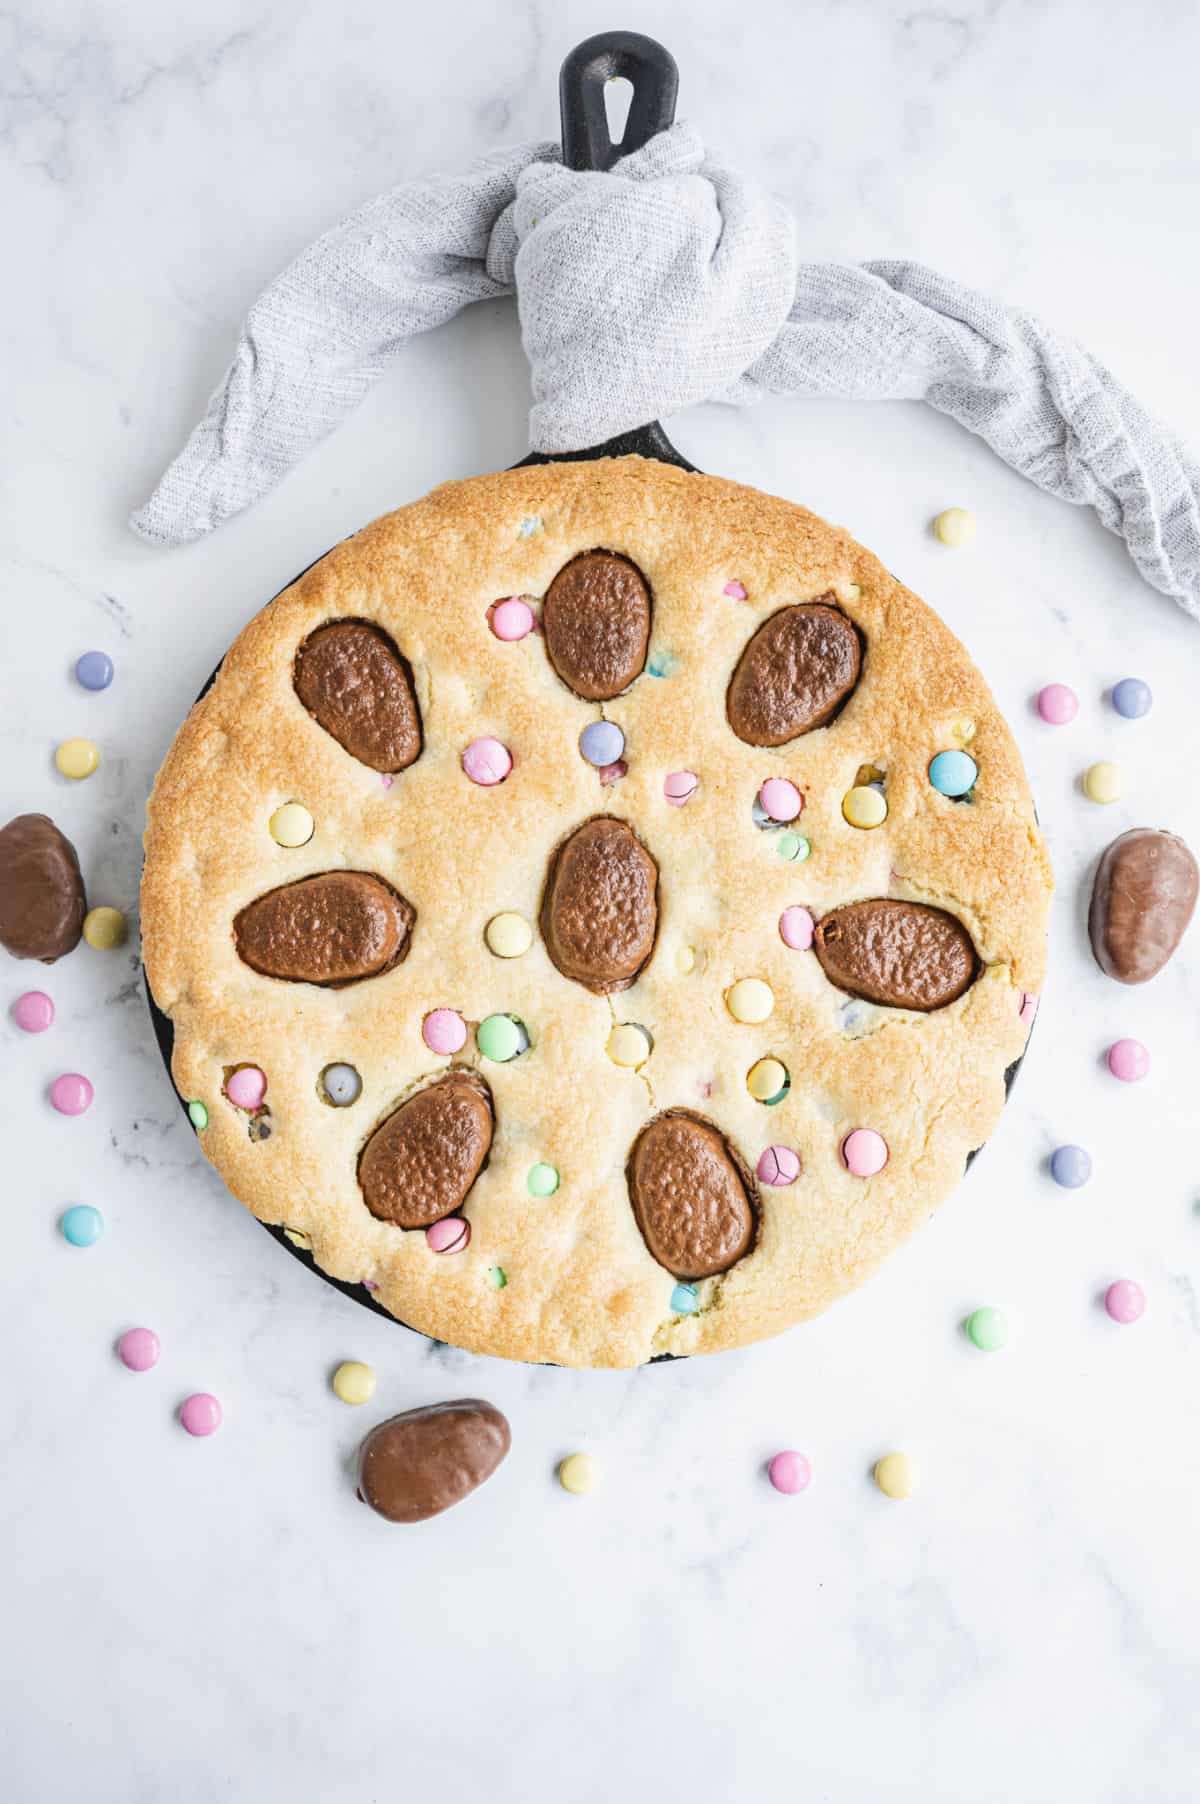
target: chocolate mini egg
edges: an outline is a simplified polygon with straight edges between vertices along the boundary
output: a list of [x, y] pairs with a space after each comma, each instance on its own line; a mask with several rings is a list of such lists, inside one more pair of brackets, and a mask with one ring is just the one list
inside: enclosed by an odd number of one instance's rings
[[342, 620], [319, 627], [297, 650], [293, 668], [293, 685], [300, 701], [317, 723], [353, 757], [375, 771], [394, 773], [411, 766], [422, 750], [422, 726], [409, 666], [390, 637], [380, 627], [362, 620]]
[[511, 1432], [505, 1416], [490, 1403], [477, 1399], [464, 1399], [411, 1409], [378, 1425], [365, 1437], [359, 1452], [357, 1478], [358, 1496], [378, 1514], [391, 1522], [419, 1522], [439, 1514], [460, 1502], [492, 1476], [511, 1448]]
[[1172, 957], [1189, 923], [1195, 907], [1200, 880], [1196, 860], [1183, 840], [1165, 831], [1137, 828], [1122, 834], [1107, 847], [1096, 871], [1089, 912], [1089, 935], [1094, 956], [1102, 971], [1122, 984], [1141, 984], [1153, 978]]
[[627, 1168], [628, 1189], [636, 1220], [650, 1253], [673, 1277], [692, 1281], [726, 1271], [749, 1251], [755, 1234], [754, 1189], [748, 1170], [716, 1127], [701, 1116], [677, 1108], [659, 1116], [643, 1129], [633, 1147]]
[[339, 988], [391, 970], [407, 956], [416, 914], [410, 903], [381, 878], [367, 872], [344, 870], [315, 875], [268, 891], [239, 912], [233, 923], [235, 946], [242, 961], [263, 975], [285, 981]]
[[650, 957], [657, 932], [657, 864], [628, 825], [611, 816], [594, 816], [579, 827], [553, 853], [541, 907], [541, 930], [549, 956], [561, 974], [597, 994], [609, 994], [628, 988]]
[[846, 993], [884, 1006], [927, 1012], [950, 1004], [967, 990], [980, 968], [970, 936], [955, 916], [935, 907], [887, 898], [850, 903], [824, 916], [816, 925], [813, 947], [828, 980]]
[[837, 607], [831, 592], [816, 602], [790, 606], [777, 611], [758, 628], [745, 647], [729, 685], [726, 701], [727, 720], [736, 737], [754, 746], [779, 746], [831, 721], [843, 707], [859, 681], [863, 648], [857, 629]]
[[590, 701], [610, 700], [626, 690], [645, 667], [651, 622], [651, 596], [644, 576], [627, 557], [596, 549], [577, 556], [558, 573], [546, 594], [541, 615], [547, 655], [558, 676], [577, 696]]
[[485, 1082], [474, 1073], [455, 1069], [413, 1094], [378, 1125], [359, 1156], [358, 1179], [367, 1207], [374, 1216], [404, 1228], [424, 1228], [459, 1209], [487, 1159], [492, 1140], [494, 1116], [491, 1093]]
[[74, 948], [81, 938], [86, 912], [86, 899], [78, 859], [73, 845], [47, 815], [33, 813], [14, 817], [0, 832], [0, 943], [13, 956], [51, 964]]

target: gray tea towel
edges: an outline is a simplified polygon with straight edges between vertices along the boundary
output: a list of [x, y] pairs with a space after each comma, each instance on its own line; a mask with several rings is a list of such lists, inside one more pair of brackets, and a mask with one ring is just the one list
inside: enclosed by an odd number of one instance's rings
[[605, 173], [568, 171], [553, 143], [489, 155], [466, 172], [404, 183], [362, 207], [312, 245], [265, 290], [249, 312], [230, 370], [186, 445], [130, 524], [148, 540], [176, 544], [199, 537], [264, 494], [317, 442], [347, 417], [403, 344], [476, 300], [516, 293], [533, 388], [530, 443], [556, 453], [584, 448], [705, 399], [744, 404], [768, 394], [923, 399], [984, 439], [1013, 468], [1059, 498], [1093, 507], [1106, 527], [1123, 537], [1143, 577], [1200, 619], [1200, 463], [1172, 433], [1152, 419], [1093, 356], [1037, 321], [916, 263], [814, 264], [799, 259], [794, 221], [780, 201], [707, 155], [695, 129], [679, 122]]

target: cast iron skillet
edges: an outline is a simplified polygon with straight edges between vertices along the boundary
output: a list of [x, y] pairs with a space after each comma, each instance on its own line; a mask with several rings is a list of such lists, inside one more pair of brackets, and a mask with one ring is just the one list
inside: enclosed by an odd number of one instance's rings
[[[674, 58], [661, 44], [637, 33], [620, 31], [599, 34], [578, 45], [565, 59], [559, 78], [563, 163], [573, 169], [607, 171], [619, 157], [631, 153], [674, 122], [679, 73]], [[588, 449], [556, 454], [533, 452], [514, 467], [636, 455], [692, 471], [696, 468], [672, 445], [660, 423], [655, 420]], [[310, 1250], [294, 1245], [282, 1224], [260, 1223], [290, 1254], [346, 1296], [392, 1322], [408, 1327], [357, 1284], [332, 1277], [317, 1265]], [[610, 138], [603, 88], [610, 79], [628, 78], [634, 90], [622, 140], [616, 145]], [[143, 969], [143, 979], [155, 1038], [170, 1079], [174, 1041], [173, 1023], [157, 1006]], [[1006, 1094], [1010, 1090], [1020, 1064], [1020, 1058], [1005, 1071]], [[216, 680], [219, 665], [199, 692], [199, 701]], [[660, 1354], [651, 1363], [674, 1359], [672, 1354]], [[967, 1155], [968, 1168], [979, 1149]], [[186, 1114], [187, 1101], [180, 1095], [179, 1101]]]

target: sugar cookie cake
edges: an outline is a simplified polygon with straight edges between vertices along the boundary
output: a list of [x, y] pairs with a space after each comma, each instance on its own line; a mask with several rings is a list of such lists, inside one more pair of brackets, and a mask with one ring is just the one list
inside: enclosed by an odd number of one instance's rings
[[948, 1194], [1001, 1115], [1006, 1068], [1021, 1055], [1042, 977], [1051, 876], [1018, 752], [980, 674], [944, 624], [845, 534], [791, 503], [639, 457], [527, 468], [447, 485], [342, 543], [248, 624], [170, 749], [149, 803], [141, 918], [152, 993], [175, 1027], [173, 1073], [208, 1159], [260, 1220], [286, 1224], [330, 1275], [359, 1283], [410, 1326], [467, 1348], [525, 1360], [608, 1366], [735, 1347], [802, 1321], [863, 1280]]

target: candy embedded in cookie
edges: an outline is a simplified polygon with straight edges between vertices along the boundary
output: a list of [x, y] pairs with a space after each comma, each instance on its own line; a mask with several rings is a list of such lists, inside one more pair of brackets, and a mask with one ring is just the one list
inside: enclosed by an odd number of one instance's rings
[[486, 1083], [472, 1072], [456, 1068], [412, 1095], [381, 1122], [364, 1145], [358, 1161], [358, 1179], [366, 1205], [374, 1216], [403, 1228], [424, 1228], [459, 1209], [488, 1158], [493, 1135], [494, 1115], [491, 1093]]
[[860, 679], [863, 649], [860, 635], [829, 593], [818, 601], [785, 607], [768, 618], [747, 642], [729, 685], [725, 707], [729, 724], [738, 739], [755, 746], [779, 746], [829, 722], [842, 710]]
[[0, 831], [0, 942], [12, 956], [50, 963], [74, 949], [81, 937], [86, 911], [84, 885], [74, 847], [47, 815], [34, 813], [17, 816]]
[[628, 988], [651, 957], [657, 930], [658, 866], [629, 826], [613, 816], [594, 816], [580, 826], [553, 853], [541, 906], [540, 926], [549, 956], [561, 974], [597, 994], [609, 994]]
[[645, 667], [651, 623], [651, 594], [644, 576], [628, 558], [602, 549], [580, 554], [560, 570], [547, 591], [542, 608], [542, 626], [548, 656], [556, 673], [573, 693], [588, 701], [609, 701], [628, 688]]
[[381, 1423], [366, 1436], [359, 1451], [357, 1482], [359, 1498], [391, 1522], [418, 1522], [435, 1516], [458, 1503], [492, 1476], [511, 1448], [511, 1432], [505, 1416], [489, 1402], [465, 1398], [410, 1410]]
[[242, 961], [262, 975], [285, 981], [339, 988], [386, 972], [403, 961], [409, 950], [416, 913], [411, 904], [379, 876], [359, 871], [333, 871], [298, 880], [265, 893], [240, 911], [233, 923], [235, 946]]
[[319, 725], [353, 757], [375, 771], [394, 773], [411, 766], [422, 750], [422, 728], [410, 667], [391, 638], [381, 628], [362, 620], [341, 620], [318, 628], [302, 643], [294, 659], [293, 684], [297, 697]]
[[1125, 984], [1142, 984], [1156, 975], [1172, 957], [1190, 921], [1196, 903], [1200, 879], [1195, 858], [1183, 840], [1165, 831], [1140, 828], [1123, 833], [1104, 851], [1095, 876], [1088, 921], [1090, 942], [1097, 962], [1104, 973]]
[[754, 1186], [747, 1167], [718, 1129], [703, 1117], [685, 1110], [671, 1110], [651, 1121], [637, 1137], [627, 1167], [628, 1190], [637, 1223], [652, 1257], [676, 1278], [694, 1280], [726, 1271], [749, 1251], [755, 1236]]
[[824, 916], [816, 925], [813, 947], [828, 981], [849, 994], [883, 1006], [928, 1012], [957, 1000], [974, 980], [980, 967], [971, 938], [959, 920], [940, 908], [898, 900], [880, 899], [850, 903]]

